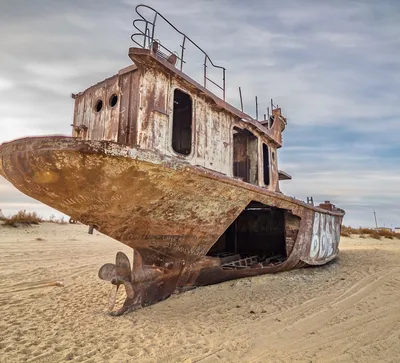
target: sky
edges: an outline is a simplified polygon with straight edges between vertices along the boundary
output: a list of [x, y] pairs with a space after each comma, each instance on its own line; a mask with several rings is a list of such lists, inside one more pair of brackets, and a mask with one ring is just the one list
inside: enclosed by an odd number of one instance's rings
[[[284, 147], [278, 151], [279, 168], [292, 175], [293, 181], [281, 181], [282, 192], [302, 200], [311, 195], [317, 203], [329, 200], [346, 211], [344, 225], [374, 227], [373, 209], [377, 212], [379, 226], [400, 227], [400, 1], [396, 0], [283, 0], [279, 1], [239, 0], [150, 0], [145, 3], [155, 8], [204, 49], [214, 62], [227, 68], [227, 101], [239, 108], [238, 86], [242, 88], [245, 112], [255, 117], [255, 96], [257, 96], [261, 115], [265, 113], [271, 97], [282, 109], [289, 122], [284, 134]], [[133, 46], [130, 36], [134, 31], [132, 20], [137, 16], [134, 9], [138, 2], [127, 0], [0, 0], [0, 143], [28, 135], [61, 134], [70, 135], [73, 112], [71, 93], [78, 93], [132, 63], [127, 55], [129, 47]], [[44, 216], [61, 214], [23, 194], [0, 176], [0, 209], [7, 215], [22, 209], [35, 211]], [[157, 36], [162, 43], [175, 39], [162, 29]], [[185, 71], [195, 79], [200, 74], [196, 66], [189, 66]]]

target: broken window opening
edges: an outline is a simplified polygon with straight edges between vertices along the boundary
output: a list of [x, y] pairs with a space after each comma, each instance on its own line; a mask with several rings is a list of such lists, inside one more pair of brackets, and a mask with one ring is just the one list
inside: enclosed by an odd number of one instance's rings
[[173, 109], [172, 132], [172, 147], [175, 152], [184, 155], [188, 155], [191, 153], [192, 143], [192, 101], [191, 97], [187, 94], [175, 88], [174, 92]]
[[241, 179], [246, 182], [257, 185], [258, 183], [258, 138], [249, 131], [245, 129], [240, 129], [234, 126], [233, 133], [233, 176]]
[[97, 113], [101, 111], [103, 107], [103, 102], [100, 98], [99, 101], [98, 99], [95, 105], [95, 110]]
[[270, 182], [270, 168], [269, 153], [269, 149], [267, 145], [263, 143], [262, 145], [263, 147], [263, 178], [265, 186], [269, 186]]
[[260, 203], [253, 200], [240, 214], [210, 249], [207, 255], [220, 258], [221, 266], [226, 269], [261, 268], [283, 262], [287, 258], [285, 220], [287, 211]]
[[118, 100], [118, 96], [115, 94], [113, 94], [109, 99], [109, 104], [111, 108], [115, 107], [116, 103], [117, 105]]

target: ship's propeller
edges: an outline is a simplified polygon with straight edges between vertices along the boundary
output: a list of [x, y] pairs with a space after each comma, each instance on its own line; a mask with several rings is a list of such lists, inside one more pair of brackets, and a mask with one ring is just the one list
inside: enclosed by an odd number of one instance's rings
[[118, 252], [116, 256], [116, 264], [107, 263], [101, 267], [98, 274], [99, 278], [106, 281], [110, 281], [113, 285], [109, 294], [108, 303], [108, 307], [111, 312], [113, 312], [117, 297], [117, 293], [120, 285], [124, 285], [127, 297], [125, 301], [124, 306], [115, 313], [115, 315], [119, 315], [126, 311], [125, 306], [128, 300], [133, 300], [135, 294], [133, 289], [132, 282], [132, 274], [130, 262], [127, 256], [123, 252]]
[[[130, 310], [139, 308], [149, 303], [149, 301], [158, 301], [164, 298], [164, 294], [170, 295], [175, 288], [175, 285], [172, 285], [166, 289], [164, 288], [165, 282], [171, 274], [171, 270], [159, 266], [151, 265], [144, 265], [141, 253], [134, 248], [132, 268], [128, 258], [123, 252], [118, 252], [116, 256], [116, 264], [106, 263], [100, 269], [98, 275], [100, 279], [111, 282], [112, 287], [108, 297], [108, 307], [112, 315], [120, 315]], [[118, 310], [114, 312], [114, 307], [116, 303], [118, 290], [121, 285], [125, 287], [126, 298], [122, 307]], [[175, 278], [179, 275], [174, 274]]]

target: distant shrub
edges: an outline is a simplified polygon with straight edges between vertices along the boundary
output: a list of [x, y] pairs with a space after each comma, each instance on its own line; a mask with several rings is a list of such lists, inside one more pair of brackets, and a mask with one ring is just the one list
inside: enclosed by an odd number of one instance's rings
[[26, 210], [22, 210], [11, 216], [5, 218], [0, 209], [0, 221], [3, 221], [5, 225], [17, 227], [19, 225], [36, 225], [45, 222], [60, 224], [67, 224], [63, 216], [58, 219], [53, 213], [48, 219], [44, 219], [35, 212], [27, 212]]
[[357, 229], [349, 226], [342, 226], [341, 232], [341, 236], [348, 237], [353, 234], [358, 234], [360, 239], [361, 238], [366, 238], [367, 235], [371, 238], [380, 239], [383, 237], [389, 239], [397, 238], [400, 239], [400, 234], [397, 234], [392, 231], [388, 229], [379, 229], [363, 228], [361, 227]]
[[63, 216], [59, 218], [58, 218], [53, 214], [47, 219], [43, 220], [43, 222], [46, 222], [60, 224], [66, 224], [68, 223], [64, 220], [64, 216]]
[[379, 231], [372, 230], [374, 231], [370, 233], [369, 236], [371, 238], [377, 239], [379, 240], [381, 239], [381, 235], [380, 235]]
[[56, 223], [61, 224], [66, 224], [69, 222], [65, 221], [64, 216], [63, 216], [59, 218]]
[[42, 222], [42, 218], [38, 216], [39, 215], [35, 212], [27, 212], [26, 210], [22, 210], [13, 215], [10, 217], [4, 217], [3, 221], [4, 221], [5, 226], [6, 225], [17, 227], [19, 225], [30, 225], [34, 224], [36, 225]]
[[362, 234], [369, 235], [374, 233], [377, 232], [375, 229], [367, 228], [361, 228], [360, 226], [359, 231], [359, 233]]
[[379, 235], [385, 238], [392, 239], [395, 237], [395, 233], [393, 231], [385, 229], [380, 229], [382, 230], [378, 230]]
[[341, 228], [341, 236], [349, 237], [351, 234], [355, 234], [359, 233], [358, 230], [353, 228], [349, 226], [344, 226], [344, 224]]

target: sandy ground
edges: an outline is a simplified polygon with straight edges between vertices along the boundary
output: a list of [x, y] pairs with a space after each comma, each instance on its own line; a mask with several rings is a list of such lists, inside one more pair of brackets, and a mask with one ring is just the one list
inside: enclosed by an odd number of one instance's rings
[[[180, 295], [176, 295], [163, 302], [115, 319], [107, 314], [106, 303], [110, 285], [97, 277], [98, 268], [105, 262], [113, 262], [117, 250], [129, 252], [128, 248], [100, 234], [88, 235], [86, 226], [45, 224], [29, 228], [0, 228], [0, 362], [55, 362], [64, 361], [87, 362], [294, 362], [400, 362], [400, 240], [373, 240], [353, 238], [342, 238], [340, 260], [325, 267], [305, 269], [229, 282], [197, 289]], [[65, 287], [47, 285], [60, 280]]]

